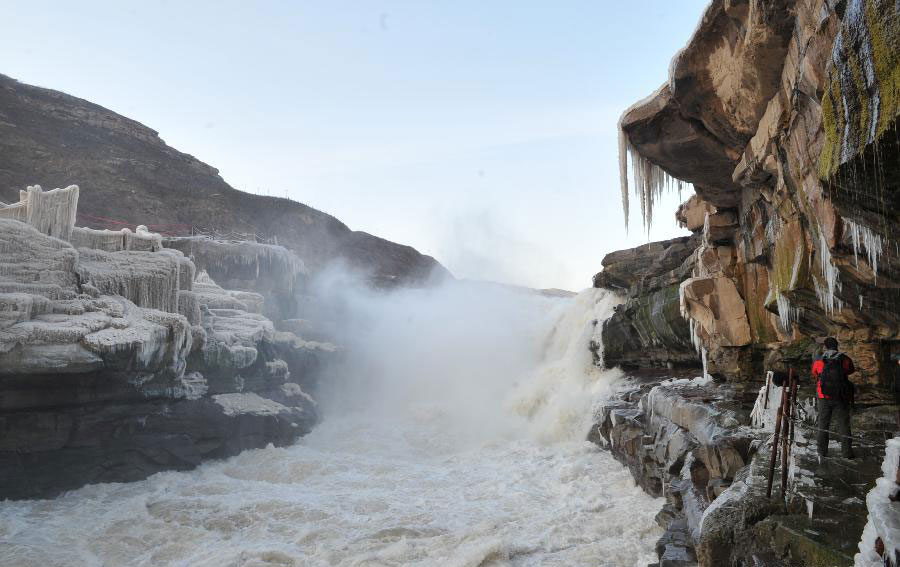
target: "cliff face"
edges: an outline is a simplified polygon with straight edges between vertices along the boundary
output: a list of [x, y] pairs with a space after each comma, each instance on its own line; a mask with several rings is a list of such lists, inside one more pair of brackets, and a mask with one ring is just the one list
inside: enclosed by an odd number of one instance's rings
[[[678, 221], [694, 233], [693, 240], [668, 241], [608, 255], [594, 285], [628, 290], [628, 300], [604, 326], [605, 362], [640, 368], [701, 358], [713, 379], [677, 384], [640, 381], [602, 409], [592, 438], [627, 463], [643, 488], [668, 498], [659, 522], [669, 529], [659, 547], [662, 564], [799, 566], [848, 564], [873, 565], [900, 557], [897, 540], [896, 503], [884, 504], [884, 494], [896, 495], [896, 485], [880, 479], [866, 510], [865, 497], [879, 475], [887, 438], [896, 432], [897, 403], [891, 392], [900, 347], [900, 217], [900, 138], [898, 134], [900, 79], [900, 4], [892, 0], [712, 0], [689, 44], [672, 60], [669, 80], [648, 98], [627, 109], [620, 122], [620, 162], [626, 211], [631, 191], [638, 196], [646, 224], [652, 220], [654, 199], [663, 191], [689, 181], [697, 193], [677, 211]], [[852, 422], [856, 460], [817, 459], [814, 442], [816, 417], [808, 365], [824, 336], [834, 335], [856, 363], [857, 405]], [[791, 426], [797, 433], [784, 481], [785, 500], [764, 495], [779, 388], [765, 387], [755, 396], [768, 371], [790, 368], [798, 370], [803, 411]], [[660, 261], [678, 242], [690, 249], [680, 252], [681, 264]], [[683, 325], [674, 320], [675, 303]]]
[[900, 8], [889, 0], [803, 1], [749, 0], [736, 2], [712, 1], [690, 43], [673, 59], [669, 81], [650, 97], [627, 110], [621, 121], [623, 155], [632, 157], [634, 190], [648, 203], [670, 178], [694, 183], [697, 196], [680, 213], [683, 223], [703, 237], [694, 255], [692, 277], [681, 286], [682, 306], [698, 342], [708, 351], [710, 370], [736, 378], [758, 376], [765, 365], [788, 357], [807, 359], [816, 349], [813, 339], [834, 334], [861, 369], [860, 380], [873, 385], [886, 382], [889, 357], [900, 348], [900, 255], [897, 251], [900, 192], [897, 127], [900, 57]]
[[604, 324], [602, 334], [602, 355], [604, 365], [631, 368], [647, 367], [698, 366], [696, 348], [692, 345], [689, 325], [680, 313], [679, 286], [689, 275], [692, 268], [691, 257], [699, 241], [698, 237], [685, 237], [668, 241], [651, 243], [631, 249], [611, 253], [603, 259], [603, 270], [594, 277], [594, 287], [602, 287], [626, 293], [626, 300]]
[[196, 226], [208, 232], [258, 234], [274, 240], [296, 253], [313, 273], [337, 257], [368, 275], [377, 286], [420, 285], [435, 273], [439, 277], [450, 275], [439, 263], [407, 246], [399, 245], [363, 232], [353, 231], [333, 217], [292, 200], [247, 194], [229, 187], [214, 168], [165, 144], [152, 129], [97, 105], [56, 91], [23, 84], [0, 74], [0, 201], [17, 202], [19, 190], [36, 183], [48, 187], [64, 186], [76, 179], [83, 190], [78, 226], [108, 228], [105, 218], [127, 223], [157, 225], [161, 231]]

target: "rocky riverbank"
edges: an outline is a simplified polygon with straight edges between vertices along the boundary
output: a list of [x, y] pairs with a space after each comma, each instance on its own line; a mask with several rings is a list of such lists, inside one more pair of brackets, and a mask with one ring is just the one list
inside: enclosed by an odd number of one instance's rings
[[[775, 472], [772, 499], [766, 496], [774, 413], [780, 399], [780, 387], [769, 388], [767, 411], [753, 411], [755, 402], [766, 399], [765, 388], [759, 389], [756, 384], [722, 384], [709, 379], [669, 378], [647, 373], [633, 377], [630, 385], [600, 407], [589, 439], [608, 450], [630, 469], [636, 482], [649, 493], [667, 499], [656, 521], [667, 530], [657, 546], [661, 566], [713, 565], [796, 566], [852, 565], [856, 554], [875, 551], [875, 536], [863, 541], [863, 528], [868, 523], [867, 494], [881, 475], [885, 448], [896, 426], [897, 406], [877, 397], [877, 392], [869, 392], [866, 403], [859, 405], [853, 419], [857, 458], [852, 460], [830, 457], [821, 461], [815, 456], [815, 415], [811, 405], [812, 385], [802, 384], [799, 398], [806, 409], [796, 427], [785, 489], [786, 497], [782, 502], [780, 462]], [[881, 524], [883, 534], [892, 533], [890, 521]], [[840, 454], [837, 440], [832, 440], [831, 455]]]
[[[74, 227], [80, 188], [73, 186], [48, 192], [29, 186], [20, 202], [0, 208], [0, 444], [0, 498], [45, 497], [90, 483], [134, 481], [164, 469], [191, 469], [205, 459], [231, 456], [247, 448], [289, 444], [310, 430], [319, 418], [313, 395], [320, 366], [339, 351], [333, 344], [305, 341], [286, 328], [295, 314], [283, 296], [305, 279], [304, 263], [286, 248], [252, 242], [225, 242], [209, 239], [165, 240], [146, 229], [105, 231]], [[204, 269], [197, 272], [196, 260], [234, 289], [223, 289]], [[264, 314], [281, 313], [275, 322]]]

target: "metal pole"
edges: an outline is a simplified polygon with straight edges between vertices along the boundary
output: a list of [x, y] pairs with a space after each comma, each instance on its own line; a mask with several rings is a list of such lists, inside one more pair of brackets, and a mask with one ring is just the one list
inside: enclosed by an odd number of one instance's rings
[[784, 385], [788, 391], [786, 404], [782, 408], [783, 413], [782, 426], [782, 431], [781, 488], [781, 499], [785, 500], [788, 470], [788, 457], [790, 444], [791, 416], [793, 412], [793, 396], [795, 392], [793, 374], [792, 370], [789, 370], [788, 384]]
[[780, 408], [776, 416], [772, 452], [769, 467], [769, 471], [767, 487], [767, 498], [771, 498], [772, 487], [778, 447], [781, 428], [782, 416], [787, 394], [787, 389], [782, 385], [782, 392]]
[[766, 388], [764, 400], [764, 409], [768, 408], [769, 397], [769, 393], [771, 388], [772, 375], [771, 371], [767, 372], [766, 379]]
[[790, 444], [793, 445], [794, 440], [795, 422], [798, 414], [797, 410], [798, 406], [797, 394], [799, 382], [799, 378], [793, 368], [788, 370], [792, 385], [791, 390], [791, 405], [790, 414], [791, 418], [790, 429]]

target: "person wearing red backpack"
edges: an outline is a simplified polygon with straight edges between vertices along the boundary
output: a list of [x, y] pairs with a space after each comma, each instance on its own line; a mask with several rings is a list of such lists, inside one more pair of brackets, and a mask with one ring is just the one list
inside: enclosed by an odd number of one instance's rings
[[824, 340], [825, 352], [812, 364], [812, 374], [817, 380], [816, 390], [818, 399], [817, 412], [817, 449], [820, 456], [827, 457], [829, 440], [829, 434], [832, 418], [836, 420], [837, 435], [841, 438], [842, 456], [851, 460], [853, 456], [850, 422], [850, 408], [854, 401], [854, 386], [848, 377], [856, 371], [852, 358], [838, 351], [838, 341], [833, 337], [829, 337]]

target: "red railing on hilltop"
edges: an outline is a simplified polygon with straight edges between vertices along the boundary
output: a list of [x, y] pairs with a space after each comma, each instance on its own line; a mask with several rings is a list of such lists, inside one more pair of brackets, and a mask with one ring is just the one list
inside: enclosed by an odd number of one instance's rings
[[133, 231], [141, 224], [147, 227], [150, 231], [158, 233], [166, 237], [205, 236], [218, 240], [239, 241], [247, 241], [270, 244], [277, 244], [277, 238], [269, 237], [256, 233], [242, 233], [234, 231], [225, 231], [184, 223], [167, 223], [157, 224], [132, 223], [84, 213], [79, 211], [77, 215], [76, 225], [96, 229], [119, 230], [127, 228]]

